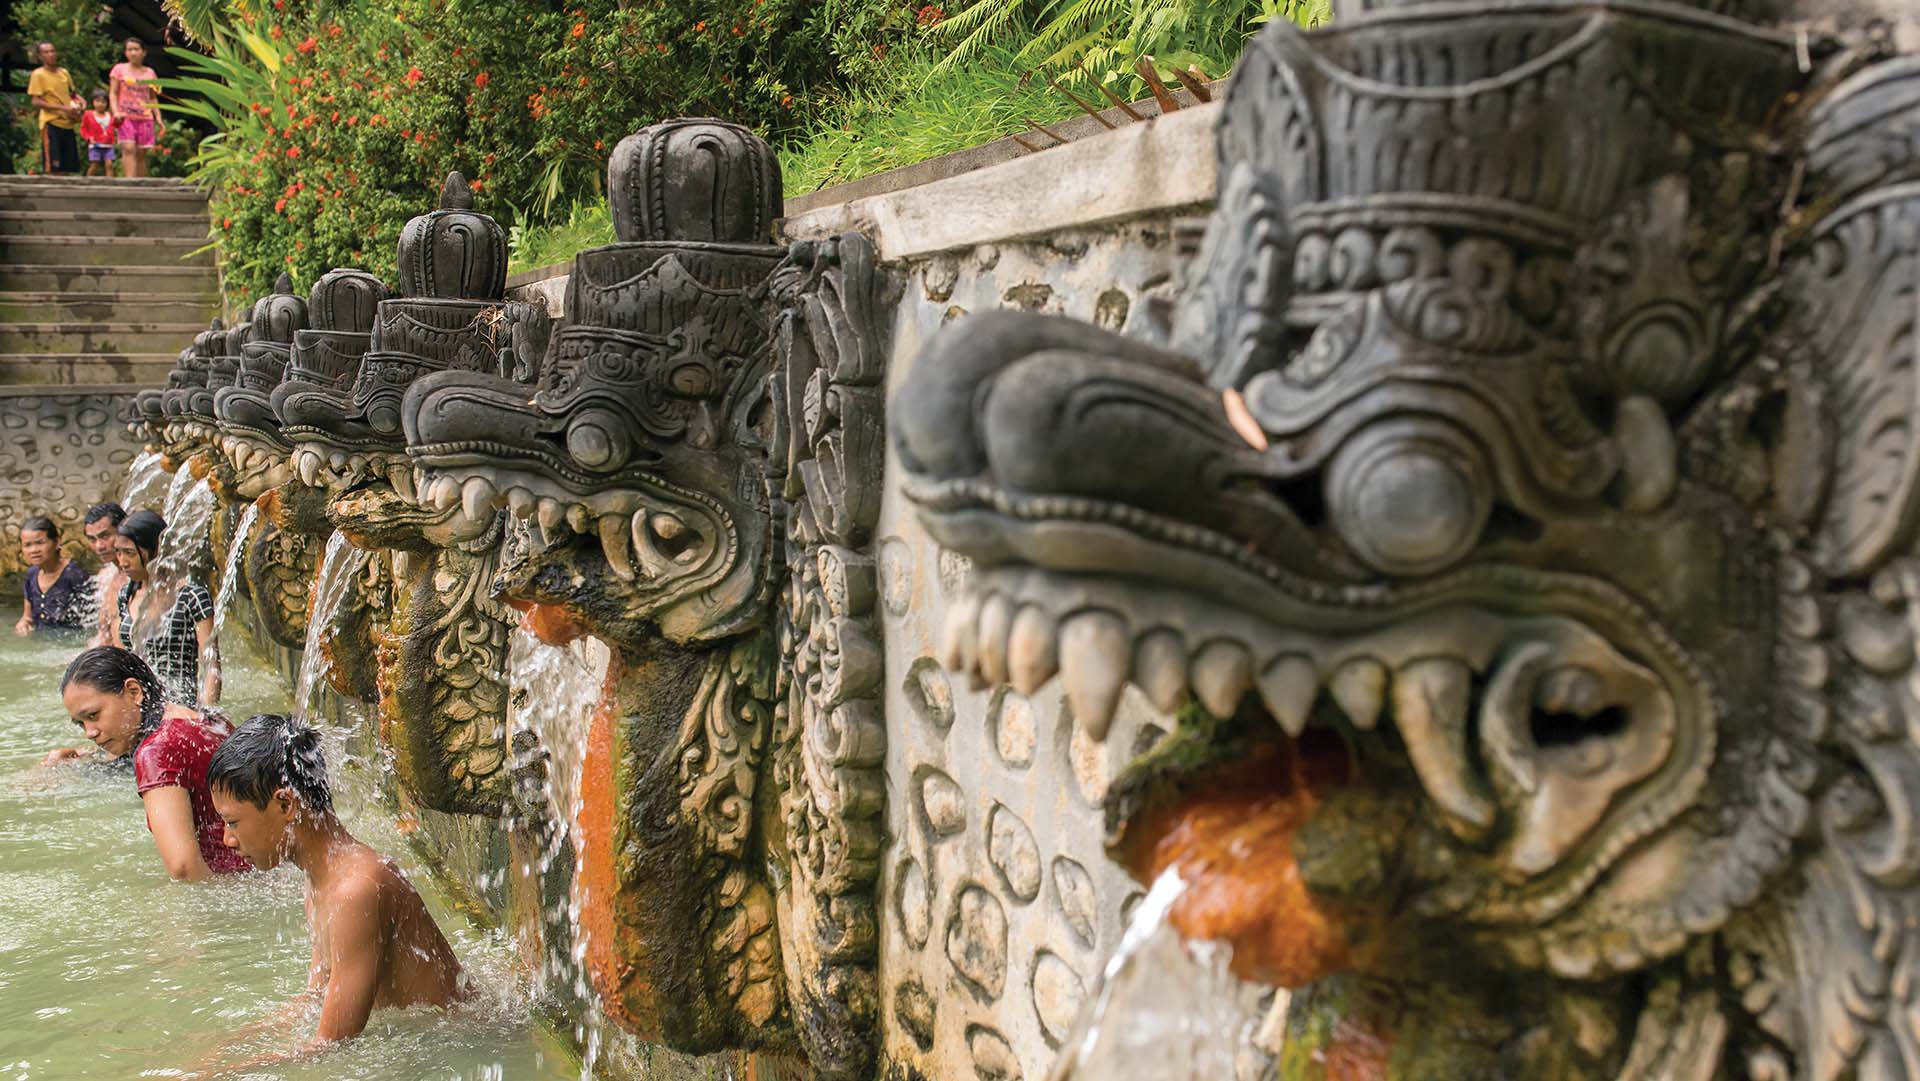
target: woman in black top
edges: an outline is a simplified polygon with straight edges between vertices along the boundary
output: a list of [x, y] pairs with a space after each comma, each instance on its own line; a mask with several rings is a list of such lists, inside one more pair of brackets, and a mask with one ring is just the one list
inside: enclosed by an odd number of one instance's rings
[[151, 510], [140, 510], [126, 516], [115, 540], [115, 558], [129, 579], [117, 602], [121, 614], [119, 636], [123, 644], [148, 663], [165, 688], [168, 700], [181, 705], [196, 706], [217, 704], [220, 693], [219, 657], [213, 637], [214, 601], [208, 590], [197, 582], [183, 581], [171, 596], [152, 582], [151, 565], [158, 553], [160, 537], [167, 527], [164, 518]]
[[89, 614], [91, 578], [60, 550], [58, 528], [48, 517], [36, 516], [24, 523], [19, 532], [22, 555], [29, 568], [25, 576], [23, 615], [14, 628], [16, 635], [25, 635], [41, 629], [78, 629], [84, 625]]

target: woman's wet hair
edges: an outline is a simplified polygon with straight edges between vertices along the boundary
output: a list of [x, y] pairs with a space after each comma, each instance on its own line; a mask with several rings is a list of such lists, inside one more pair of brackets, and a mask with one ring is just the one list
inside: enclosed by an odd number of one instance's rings
[[142, 688], [141, 717], [135, 741], [136, 748], [159, 728], [165, 716], [165, 692], [157, 677], [145, 661], [131, 651], [115, 646], [106, 645], [91, 648], [81, 653], [70, 662], [58, 686], [63, 693], [74, 682], [108, 694], [123, 694], [130, 679]]
[[261, 714], [250, 718], [223, 741], [208, 763], [206, 778], [210, 788], [217, 788], [262, 809], [280, 788], [291, 788], [309, 809], [331, 813], [333, 805], [319, 733], [306, 723], [282, 714]]
[[167, 524], [163, 517], [154, 511], [143, 509], [128, 514], [118, 527], [118, 534], [132, 541], [148, 560], [153, 558], [159, 549], [161, 535], [166, 531]]
[[48, 516], [34, 516], [27, 519], [20, 527], [20, 533], [35, 532], [43, 533], [49, 540], [57, 541], [60, 537], [57, 525]]

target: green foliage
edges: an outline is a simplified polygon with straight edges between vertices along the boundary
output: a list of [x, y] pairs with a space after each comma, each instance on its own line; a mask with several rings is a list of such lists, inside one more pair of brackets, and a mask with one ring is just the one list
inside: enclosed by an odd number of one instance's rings
[[[35, 140], [35, 119], [31, 113], [15, 104], [16, 95], [0, 95], [0, 172], [28, 173], [38, 166], [38, 146]], [[18, 99], [22, 104], [26, 100], [22, 94]]]
[[573, 202], [564, 219], [556, 217], [541, 226], [517, 222], [509, 231], [509, 270], [514, 273], [565, 262], [579, 251], [614, 243], [615, 237], [610, 210], [604, 200], [596, 199], [589, 202]]
[[41, 41], [50, 41], [57, 49], [59, 65], [68, 69], [72, 77], [75, 91], [84, 97], [95, 87], [106, 87], [109, 69], [120, 58], [120, 45], [109, 33], [106, 26], [111, 17], [110, 8], [96, 0], [22, 0], [14, 7], [21, 40], [36, 67], [40, 61], [34, 47]]
[[384, 0], [378, 5], [286, 0], [283, 6], [232, 0], [197, 0], [176, 5], [195, 21], [202, 54], [177, 56], [187, 74], [165, 89], [202, 92], [206, 100], [179, 99], [169, 107], [212, 127], [193, 160], [193, 176], [217, 188], [214, 211], [230, 288], [238, 299], [258, 294], [285, 268], [303, 285], [333, 265], [354, 265], [391, 275], [396, 237], [407, 218], [430, 208], [447, 171], [460, 168], [474, 185], [477, 207], [509, 225], [562, 224], [574, 199], [599, 203], [607, 154], [618, 139], [653, 121], [679, 115], [713, 115], [748, 124], [777, 142], [841, 99], [850, 80], [887, 62], [889, 37], [913, 33], [913, 10], [897, 0], [663, 0], [640, 5], [610, 0], [500, 4], [485, 0]]
[[1124, 84], [1128, 93], [1142, 92], [1133, 64], [1149, 56], [1163, 74], [1196, 66], [1210, 78], [1225, 75], [1249, 37], [1265, 22], [1283, 18], [1310, 27], [1330, 19], [1330, 0], [973, 0], [941, 24], [942, 36], [954, 44], [940, 63], [942, 71], [975, 62], [992, 45], [1016, 47], [1015, 62], [1023, 68], [1066, 82], [1092, 78], [1108, 84]]
[[175, 122], [164, 123], [156, 141], [156, 145], [147, 155], [148, 175], [156, 177], [186, 177], [190, 171], [190, 164], [201, 138], [200, 132], [190, 124]]
[[514, 269], [545, 265], [612, 238], [603, 198], [606, 155], [618, 139], [660, 118], [715, 115], [750, 125], [780, 148], [786, 191], [796, 195], [1074, 116], [1079, 109], [1043, 77], [1080, 78], [1097, 71], [1123, 96], [1146, 96], [1130, 69], [1139, 52], [1223, 76], [1262, 20], [1311, 21], [1328, 0], [970, 0], [953, 16], [925, 0], [536, 0], [510, 4], [479, 0], [167, 0], [202, 51], [174, 50], [185, 74], [162, 89], [182, 92], [167, 107], [212, 131], [193, 154], [191, 175], [215, 188], [214, 221], [234, 299], [257, 296], [283, 268], [303, 286], [334, 265], [355, 265], [391, 278], [397, 235], [408, 218], [431, 208], [446, 172], [459, 168], [473, 184], [477, 207], [509, 227]]
[[1036, 80], [1021, 78], [1010, 52], [991, 45], [980, 53], [977, 65], [941, 68], [933, 51], [919, 44], [902, 50], [898, 62], [882, 77], [848, 97], [808, 136], [792, 140], [779, 149], [788, 195], [802, 194], [932, 158], [1077, 115], [1080, 110], [1068, 97]]

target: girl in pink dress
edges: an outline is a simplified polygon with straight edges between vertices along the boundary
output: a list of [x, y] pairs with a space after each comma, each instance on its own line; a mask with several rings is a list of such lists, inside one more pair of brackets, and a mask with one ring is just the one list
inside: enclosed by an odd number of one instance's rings
[[142, 177], [147, 175], [147, 153], [154, 147], [160, 127], [153, 82], [158, 76], [145, 62], [144, 43], [138, 37], [128, 37], [124, 45], [126, 60], [112, 67], [110, 74], [112, 113], [117, 122], [117, 136], [123, 160], [123, 176]]

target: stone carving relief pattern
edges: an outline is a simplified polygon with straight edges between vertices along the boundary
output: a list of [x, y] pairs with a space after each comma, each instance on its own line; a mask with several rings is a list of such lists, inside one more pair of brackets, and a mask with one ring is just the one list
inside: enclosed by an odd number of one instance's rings
[[[885, 635], [889, 849], [881, 872], [881, 1005], [885, 1060], [932, 1076], [1041, 1081], [1142, 890], [1103, 855], [1099, 803], [1108, 782], [1127, 760], [1171, 726], [1134, 689], [1128, 688], [1106, 745], [1077, 736], [1056, 682], [1029, 698], [1006, 688], [976, 692], [933, 658], [948, 607], [961, 596], [970, 568], [962, 557], [942, 553], [898, 495], [897, 465], [890, 461], [881, 513], [878, 576]], [[1071, 315], [1156, 341], [1164, 337], [1176, 252], [1176, 223], [1164, 219], [1105, 232], [1062, 235], [1029, 244], [987, 246], [914, 264], [897, 319], [889, 391], [902, 380], [928, 334], [964, 312], [1014, 306]]]
[[[27, 517], [46, 513], [71, 531], [77, 544], [79, 518], [92, 503], [117, 497], [128, 467], [139, 448], [137, 440], [127, 432], [118, 414], [131, 395], [97, 394], [26, 394], [0, 397], [0, 518], [10, 539]], [[16, 545], [8, 544], [0, 556], [0, 573], [17, 574], [22, 570]]]

